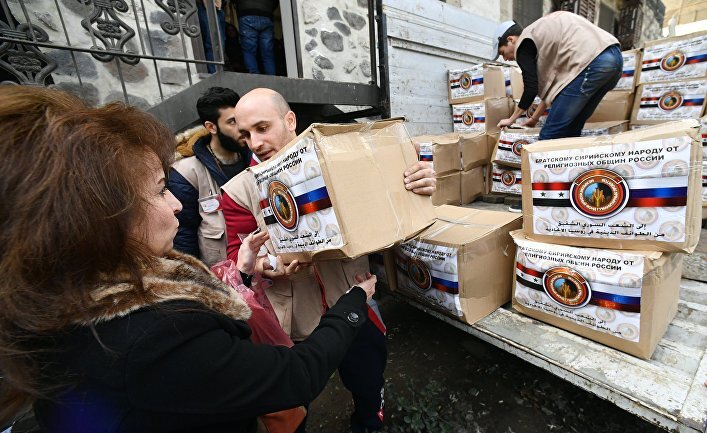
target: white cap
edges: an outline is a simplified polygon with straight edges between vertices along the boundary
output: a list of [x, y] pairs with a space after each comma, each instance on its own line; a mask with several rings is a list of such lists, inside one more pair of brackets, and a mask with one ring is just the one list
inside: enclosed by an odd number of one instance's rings
[[491, 53], [491, 60], [495, 60], [498, 58], [499, 40], [507, 30], [516, 24], [513, 20], [503, 22], [497, 26], [493, 39], [492, 38], [493, 49]]

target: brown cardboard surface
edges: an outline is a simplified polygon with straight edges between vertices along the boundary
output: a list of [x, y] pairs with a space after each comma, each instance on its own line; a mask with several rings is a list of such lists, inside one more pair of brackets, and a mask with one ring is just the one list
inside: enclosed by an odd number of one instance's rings
[[424, 135], [412, 137], [412, 141], [420, 145], [420, 155], [422, 160], [423, 153], [431, 156], [434, 170], [439, 175], [461, 170], [460, 153], [460, 136], [456, 132], [442, 135]]
[[524, 85], [522, 75], [522, 71], [518, 68], [513, 67], [510, 71], [510, 76], [512, 93], [512, 97], [515, 101], [521, 99], [524, 89]]
[[[696, 139], [698, 120], [684, 120], [626, 132], [610, 136], [588, 137], [541, 141], [525, 146], [522, 155], [522, 178], [527, 181], [523, 191], [523, 211], [525, 223], [524, 228], [526, 234], [542, 242], [579, 246], [636, 250], [652, 250], [672, 252], [693, 252], [700, 235], [700, 175], [702, 158], [700, 144]], [[593, 218], [591, 222], [577, 213], [570, 204], [557, 207], [546, 204], [533, 208], [533, 192], [540, 194], [544, 182], [554, 182], [537, 170], [531, 174], [530, 160], [540, 152], [583, 150], [588, 154], [596, 151], [599, 146], [610, 146], [618, 152], [628, 152], [636, 143], [645, 142], [642, 146], [663, 146], [658, 140], [667, 139], [666, 146], [671, 143], [691, 143], [686, 151], [688, 161], [666, 159], [658, 160], [656, 164], [667, 164], [664, 184], [654, 180], [652, 188], [671, 186], [673, 167], [681, 167], [676, 175], [685, 171], [687, 178], [687, 196], [684, 208], [685, 215], [684, 220], [674, 221], [678, 207], [652, 208], [641, 212], [646, 214], [638, 218], [633, 207], [623, 207], [620, 213], [601, 218]], [[638, 239], [616, 236], [604, 238], [574, 235], [568, 232], [555, 235], [540, 233], [541, 229], [548, 233], [547, 227], [560, 226], [561, 220], [568, 230], [575, 230], [575, 223], [600, 225], [619, 215], [623, 218], [620, 227], [628, 223], [635, 232], [635, 226], [643, 223], [660, 225], [655, 233], [664, 234], [654, 239], [666, 239], [684, 233], [685, 239], [681, 241], [666, 241], [652, 240], [646, 235]], [[573, 180], [590, 169], [603, 168], [623, 173], [627, 180], [648, 178], [631, 165], [628, 169], [623, 162], [592, 165], [587, 164], [572, 166]], [[671, 213], [662, 219], [658, 216], [664, 210]], [[545, 216], [546, 212], [556, 212], [556, 217]], [[646, 171], [656, 166], [648, 164]], [[534, 188], [533, 182], [538, 183], [538, 188]], [[563, 167], [552, 167], [559, 171]], [[653, 230], [642, 228], [643, 232]], [[645, 209], [639, 206], [634, 209]], [[659, 228], [668, 223], [664, 228]]]
[[[297, 258], [303, 261], [332, 258], [357, 257], [386, 247], [415, 235], [434, 221], [434, 211], [429, 197], [421, 196], [406, 190], [402, 180], [404, 171], [417, 161], [417, 154], [402, 121], [392, 120], [361, 124], [314, 124], [267, 161], [251, 168], [261, 191], [261, 199], [268, 199], [277, 206], [287, 206], [286, 212], [267, 206], [273, 216], [267, 228], [272, 239], [280, 243], [280, 247], [273, 241], [276, 251], [290, 260]], [[302, 205], [295, 203], [300, 190], [309, 191], [323, 186], [331, 206], [318, 205], [315, 210], [291, 212], [294, 203], [298, 210]], [[269, 192], [275, 179], [286, 187], [286, 193], [270, 196]], [[274, 215], [294, 216], [294, 227], [288, 230]]]
[[[700, 78], [680, 81], [641, 84], [636, 91], [630, 119], [632, 124], [653, 125], [673, 121], [698, 118], [704, 115], [707, 102], [705, 96], [707, 92], [707, 80]], [[660, 104], [676, 94], [680, 96], [680, 105], [669, 110], [661, 109]], [[703, 102], [701, 106], [689, 106], [682, 103], [685, 99], [697, 99], [702, 98]], [[658, 98], [657, 102], [654, 98]]]
[[483, 166], [479, 166], [467, 171], [461, 171], [461, 204], [467, 204], [472, 202], [485, 193], [484, 178], [484, 170]]
[[[448, 92], [449, 104], [455, 104], [477, 102], [490, 98], [499, 98], [507, 96], [504, 69], [509, 67], [491, 63], [486, 63], [465, 69], [449, 71]], [[474, 78], [480, 78], [483, 77], [483, 83], [474, 86], [471, 82]], [[461, 96], [470, 92], [476, 93], [475, 95]], [[456, 91], [453, 86], [457, 86]]]
[[373, 253], [369, 255], [369, 260], [371, 271], [378, 279], [378, 283], [385, 283], [390, 291], [394, 291], [397, 289], [397, 285], [396, 281], [397, 279], [393, 253], [392, 249], [389, 248], [384, 250]]
[[634, 101], [634, 95], [633, 91], [623, 91], [615, 90], [607, 93], [601, 101], [588, 121], [589, 122], [621, 121], [630, 119]]
[[469, 170], [475, 167], [487, 164], [489, 160], [490, 156], [488, 145], [489, 136], [482, 132], [475, 132], [471, 133], [460, 133], [459, 135], [460, 139], [461, 159], [462, 170]]
[[436, 180], [436, 191], [431, 197], [432, 204], [436, 206], [448, 204], [449, 205], [461, 205], [461, 172], [457, 171], [446, 175], [438, 176]]
[[[521, 313], [641, 358], [649, 359], [676, 313], [682, 267], [683, 254], [677, 253], [662, 253], [655, 252], [606, 250], [606, 254], [642, 263], [642, 272], [638, 275], [633, 274], [624, 276], [637, 284], [640, 289], [640, 331], [629, 325], [613, 325], [627, 334], [616, 334], [580, 324], [570, 319], [575, 314], [582, 314], [584, 318], [594, 315], [605, 318], [604, 326], [610, 326], [616, 320], [622, 320], [623, 313], [606, 308], [597, 307], [595, 313], [590, 300], [587, 308], [568, 308], [547, 296], [547, 289], [534, 291], [526, 289], [521, 279], [537, 278], [536, 286], [543, 286], [542, 282], [553, 267], [560, 266], [571, 269], [587, 279], [592, 291], [611, 290], [612, 284], [593, 282], [598, 279], [611, 279], [611, 274], [601, 274], [601, 268], [594, 271], [568, 263], [579, 259], [554, 258], [545, 260], [546, 253], [537, 251], [550, 251], [556, 254], [571, 252], [573, 257], [602, 257], [601, 252], [593, 248], [566, 247], [560, 248], [553, 244], [544, 244], [524, 235], [522, 230], [510, 233], [517, 244], [516, 263], [520, 260], [522, 265], [543, 272], [542, 278], [514, 266], [512, 303], [514, 308]], [[632, 332], [638, 334], [638, 341], [633, 341], [616, 335], [630, 336]], [[626, 289], [619, 284], [613, 284], [619, 293]], [[531, 258], [524, 254], [530, 249], [536, 255]], [[518, 292], [534, 293], [534, 297], [530, 298]], [[623, 263], [614, 267], [623, 269]], [[566, 317], [560, 317], [557, 312], [561, 312]], [[619, 273], [623, 270], [614, 270], [610, 272]], [[596, 260], [589, 267], [600, 261]]]
[[[438, 221], [410, 242], [395, 248], [399, 291], [417, 299], [450, 316], [471, 324], [481, 319], [508, 301], [510, 296], [511, 270], [513, 263], [514, 245], [508, 233], [521, 226], [521, 216], [512, 213], [481, 210], [450, 206], [441, 206], [437, 209]], [[458, 296], [438, 289], [435, 284], [425, 290], [413, 282], [410, 271], [420, 269], [432, 277], [455, 279], [458, 284]], [[410, 260], [411, 256], [425, 263], [418, 268], [410, 267], [411, 262], [420, 265], [418, 260]], [[445, 303], [459, 309], [458, 314], [443, 306]], [[435, 248], [442, 257], [442, 262], [435, 260]], [[419, 246], [415, 250], [410, 246]]]

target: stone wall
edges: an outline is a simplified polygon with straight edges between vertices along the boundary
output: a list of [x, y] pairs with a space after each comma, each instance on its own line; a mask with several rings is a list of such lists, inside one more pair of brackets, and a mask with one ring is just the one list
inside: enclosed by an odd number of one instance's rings
[[[116, 58], [107, 62], [98, 61], [90, 53], [74, 52], [72, 57], [71, 51], [58, 49], [41, 48], [42, 53], [57, 63], [57, 68], [51, 72], [51, 78], [57, 87], [77, 93], [91, 103], [96, 105], [124, 99], [121, 75], [131, 104], [145, 109], [161, 101], [157, 78], [158, 74], [161, 81], [164, 98], [171, 96], [189, 86], [186, 64], [180, 62], [141, 60], [136, 64], [131, 65]], [[134, 1], [126, 0], [127, 11], [123, 12], [113, 9], [114, 18], [104, 12], [98, 17], [99, 21], [92, 27], [127, 37], [129, 32], [124, 26], [136, 33], [124, 44], [124, 51], [170, 58], [194, 58], [192, 42], [201, 40], [185, 37], [184, 47], [179, 34], [170, 35], [161, 28], [161, 23], [170, 21], [169, 15], [152, 0]], [[104, 44], [83, 27], [81, 21], [94, 12], [94, 1], [87, 0], [22, 0], [32, 24], [45, 30], [51, 43], [84, 48], [98, 47], [105, 48]], [[8, 0], [11, 11], [17, 21], [23, 23], [27, 21], [21, 7], [20, 0]], [[198, 29], [196, 11], [191, 20], [196, 25], [191, 30]], [[196, 74], [195, 65], [190, 64], [191, 73]], [[149, 37], [144, 18], [148, 19]], [[66, 34], [62, 26], [61, 17], [66, 27]], [[115, 17], [125, 24], [120, 24]]]
[[367, 0], [304, 0], [298, 2], [298, 35], [300, 43], [303, 78], [310, 78], [343, 82], [368, 83], [371, 79], [371, 71]]

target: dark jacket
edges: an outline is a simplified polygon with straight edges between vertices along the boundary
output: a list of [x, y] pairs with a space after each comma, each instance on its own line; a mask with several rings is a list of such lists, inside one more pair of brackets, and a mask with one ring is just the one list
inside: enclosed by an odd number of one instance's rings
[[291, 348], [252, 344], [249, 340], [250, 329], [244, 321], [251, 312], [236, 292], [217, 280], [198, 260], [175, 253], [161, 260], [157, 270], [144, 279], [146, 291], [139, 294], [121, 278], [94, 291], [98, 305], [76, 318], [76, 326], [56, 335], [53, 341], [56, 352], [48, 352], [44, 384], [65, 384], [51, 399], [37, 401], [34, 413], [44, 433], [181, 432], [254, 432], [258, 415], [308, 404], [319, 394], [342, 359], [359, 326], [366, 321], [365, 294], [361, 288], [355, 288], [323, 316], [320, 325], [308, 340]]
[[262, 16], [272, 18], [274, 10], [278, 7], [279, 2], [275, 0], [237, 0], [236, 4], [238, 17], [251, 16]]
[[[179, 228], [174, 240], [174, 248], [180, 251], [202, 259], [209, 265], [225, 259], [225, 222], [220, 211], [210, 215], [206, 215], [200, 210], [199, 199], [220, 194], [220, 187], [230, 179], [223, 172], [207, 147], [212, 135], [206, 135], [197, 141], [193, 147], [194, 156], [176, 162], [170, 170], [167, 187], [182, 204], [183, 208], [177, 215], [179, 222]], [[207, 235], [214, 245], [208, 245], [213, 249], [219, 249], [219, 230], [223, 241], [223, 254], [214, 260], [214, 253], [207, 251], [202, 251], [204, 240], [199, 238]], [[242, 155], [241, 161], [245, 170], [252, 156], [247, 149]], [[202, 165], [203, 169], [195, 170], [197, 165]]]

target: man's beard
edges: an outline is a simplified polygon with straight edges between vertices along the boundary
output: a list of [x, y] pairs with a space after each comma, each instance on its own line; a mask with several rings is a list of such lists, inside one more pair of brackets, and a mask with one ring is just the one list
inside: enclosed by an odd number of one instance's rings
[[249, 150], [247, 146], [242, 144], [228, 136], [224, 134], [219, 130], [217, 128], [217, 136], [220, 144], [222, 148], [226, 150], [240, 155], [245, 158], [249, 155]]

